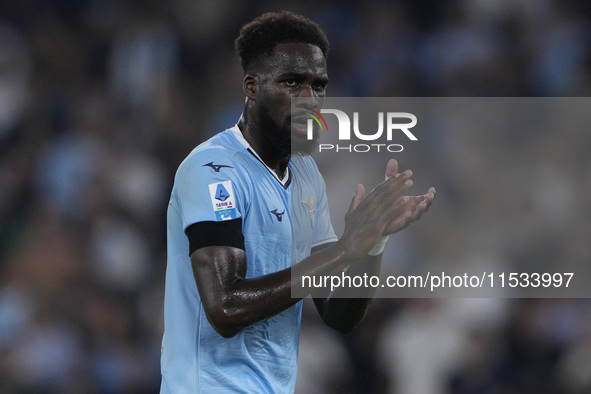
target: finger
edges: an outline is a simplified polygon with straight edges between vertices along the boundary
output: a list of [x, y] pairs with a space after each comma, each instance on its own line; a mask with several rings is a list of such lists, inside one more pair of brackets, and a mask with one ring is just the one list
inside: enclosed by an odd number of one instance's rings
[[388, 201], [388, 205], [383, 206], [381, 209], [384, 220], [389, 223], [398, 218], [404, 219], [408, 217], [412, 214], [412, 207], [416, 204], [413, 197], [406, 196], [402, 196], [394, 200]]
[[419, 219], [425, 211], [426, 205], [424, 201], [419, 202], [413, 199], [411, 204], [407, 204], [405, 209], [405, 213], [407, 220], [407, 225]]
[[387, 191], [389, 194], [387, 201], [388, 203], [392, 203], [397, 200], [404, 198], [406, 202], [412, 200], [413, 198], [409, 196], [405, 196], [405, 194], [414, 184], [413, 180], [408, 177], [412, 175], [411, 170], [407, 170], [403, 176], [399, 177], [399, 179], [394, 183], [391, 186]]
[[413, 209], [413, 214], [411, 220], [414, 221], [418, 220], [422, 215], [428, 211], [435, 197], [434, 188], [430, 188], [428, 193], [422, 196], [420, 196], [421, 200], [419, 201], [415, 200], [417, 204]]
[[406, 178], [401, 178], [394, 183], [388, 188], [384, 190], [384, 196], [380, 204], [380, 209], [386, 212], [393, 211], [400, 209], [400, 207], [405, 205], [414, 198], [405, 195], [405, 193], [412, 187], [413, 183], [412, 179]]
[[[390, 221], [386, 227], [385, 232], [390, 233], [394, 233], [399, 231], [406, 227], [411, 223], [419, 220], [422, 216], [429, 208], [435, 197], [435, 188], [430, 188], [427, 194], [418, 196], [404, 196], [399, 199], [393, 204], [391, 213], [395, 216], [392, 221]], [[397, 218], [396, 216], [396, 212], [398, 212]]]
[[365, 190], [363, 185], [358, 183], [356, 193], [351, 202], [351, 204], [347, 213], [349, 214], [350, 213], [354, 211], [363, 199], [365, 195]]
[[430, 198], [432, 200], [434, 200], [436, 196], [436, 189], [434, 187], [430, 187], [432, 188], [429, 188], [428, 193], [424, 196]]
[[402, 173], [398, 173], [388, 180], [384, 181], [379, 185], [370, 193], [364, 203], [380, 205], [384, 203], [389, 205], [394, 201], [400, 198], [413, 184], [412, 180], [409, 178], [413, 175], [411, 170], [407, 170]]
[[388, 161], [386, 170], [385, 179], [387, 180], [392, 177], [396, 175], [398, 172], [398, 163], [396, 159], [392, 159]]
[[424, 205], [421, 205], [417, 206], [414, 212], [412, 212], [409, 218], [409, 223], [414, 222], [419, 220], [424, 213], [425, 211], [425, 207]]
[[[386, 182], [386, 186], [391, 192], [397, 190], [406, 186], [412, 186], [412, 182], [411, 178], [413, 174], [412, 170], [407, 169], [401, 173], [397, 173], [392, 177], [388, 178], [382, 185]], [[410, 181], [410, 183], [407, 182]]]
[[427, 212], [432, 204], [436, 196], [436, 191], [434, 187], [431, 187], [426, 195], [424, 200], [426, 205], [425, 210], [425, 212]]
[[[363, 200], [363, 204], [367, 206], [370, 211], [379, 212], [380, 221], [391, 222], [394, 217], [401, 214], [401, 208], [411, 197], [403, 197], [406, 192], [413, 185], [413, 181], [409, 178], [413, 175], [411, 170], [407, 170], [402, 173], [398, 173], [390, 179], [384, 182], [377, 187]], [[404, 199], [404, 204], [400, 199]]]
[[424, 201], [429, 205], [435, 198], [436, 192], [435, 194], [435, 190], [432, 186], [427, 193], [423, 195], [417, 196], [412, 197], [417, 204], [418, 204]]

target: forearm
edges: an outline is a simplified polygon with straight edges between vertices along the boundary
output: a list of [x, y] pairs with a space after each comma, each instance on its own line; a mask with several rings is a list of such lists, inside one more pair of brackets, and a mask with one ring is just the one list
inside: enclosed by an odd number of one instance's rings
[[[350, 260], [339, 245], [335, 244], [310, 256], [291, 268], [255, 278], [243, 279], [237, 278], [226, 288], [211, 289], [211, 291], [220, 295], [218, 299], [205, 304], [211, 323], [222, 336], [231, 337], [247, 326], [275, 315], [292, 306], [306, 295], [300, 293], [298, 297], [292, 297], [292, 287], [301, 288], [302, 276], [322, 276], [335, 274], [348, 265], [346, 274], [350, 276], [379, 275], [381, 263], [381, 256], [368, 256], [352, 264]], [[354, 298], [343, 298], [352, 289], [339, 289], [325, 298], [315, 301], [323, 320], [330, 326], [340, 331], [347, 332], [351, 330], [363, 319], [372, 300], [375, 289], [359, 289]]]
[[[331, 291], [326, 291], [324, 297], [314, 298], [315, 305], [324, 322], [329, 326], [341, 332], [350, 332], [358, 324], [363, 320], [377, 290], [375, 288], [368, 286], [369, 287], [349, 288], [340, 287]], [[381, 267], [382, 255], [375, 256], [368, 255], [349, 266], [345, 273], [349, 278], [368, 276], [366, 277], [379, 276]]]
[[[247, 326], [275, 315], [289, 308], [308, 294], [300, 294], [296, 297], [292, 297], [292, 287], [301, 288], [302, 276], [329, 275], [344, 268], [352, 263], [353, 259], [349, 257], [345, 249], [338, 242], [329, 247], [312, 255], [290, 268], [266, 275], [254, 278], [244, 278], [246, 272], [224, 272], [226, 268], [240, 266], [245, 258], [244, 252], [234, 249], [230, 256], [227, 249], [203, 248], [194, 259], [194, 269], [200, 273], [196, 278], [198, 288], [209, 321], [220, 334], [226, 337], [231, 337]], [[216, 259], [227, 260], [231, 264], [212, 264]]]

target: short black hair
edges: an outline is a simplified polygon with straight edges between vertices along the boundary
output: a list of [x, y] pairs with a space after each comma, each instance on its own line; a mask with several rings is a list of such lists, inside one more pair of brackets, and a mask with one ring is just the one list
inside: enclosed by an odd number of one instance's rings
[[266, 13], [256, 18], [241, 28], [240, 33], [235, 42], [236, 52], [240, 59], [241, 66], [245, 72], [265, 56], [272, 54], [277, 44], [286, 43], [305, 43], [314, 45], [320, 48], [326, 58], [328, 53], [329, 43], [324, 33], [318, 24], [303, 16], [289, 11]]

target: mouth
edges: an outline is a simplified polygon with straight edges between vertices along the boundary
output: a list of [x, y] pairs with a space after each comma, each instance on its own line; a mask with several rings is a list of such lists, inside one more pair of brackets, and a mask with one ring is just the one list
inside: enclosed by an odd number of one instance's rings
[[309, 116], [301, 114], [299, 114], [291, 119], [291, 126], [292, 134], [302, 135], [303, 136], [307, 136], [308, 130], [308, 124]]

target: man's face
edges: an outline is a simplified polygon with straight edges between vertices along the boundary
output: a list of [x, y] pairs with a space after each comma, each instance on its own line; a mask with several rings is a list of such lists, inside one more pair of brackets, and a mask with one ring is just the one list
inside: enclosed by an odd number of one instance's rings
[[[256, 101], [260, 131], [265, 139], [269, 141], [283, 153], [289, 154], [293, 150], [306, 152], [311, 151], [317, 142], [307, 140], [307, 121], [309, 117], [304, 110], [309, 109], [319, 110], [323, 104], [328, 81], [325, 58], [320, 48], [310, 44], [294, 43], [277, 45], [272, 56], [257, 73], [259, 80], [259, 90]], [[292, 98], [296, 99], [293, 115], [291, 106]]]

